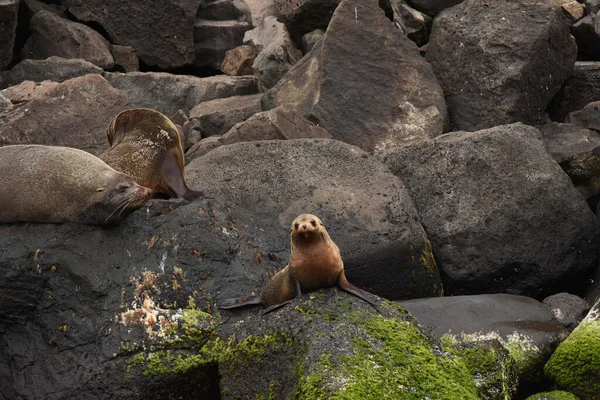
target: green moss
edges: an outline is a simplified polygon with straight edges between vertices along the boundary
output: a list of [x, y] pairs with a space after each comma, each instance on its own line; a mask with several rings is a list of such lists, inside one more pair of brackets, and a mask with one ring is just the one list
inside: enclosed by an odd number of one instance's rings
[[431, 244], [426, 234], [424, 234], [426, 245], [419, 259], [420, 263], [425, 267], [428, 272], [433, 272], [437, 270], [437, 265], [435, 259], [433, 255], [432, 248]]
[[579, 400], [578, 397], [570, 393], [563, 391], [552, 391], [550, 392], [546, 392], [540, 393], [527, 397], [526, 400]]
[[600, 322], [592, 320], [584, 320], [556, 350], [545, 367], [545, 374], [557, 384], [558, 388], [569, 391], [585, 399], [595, 399], [600, 398], [600, 377], [598, 373], [600, 369]]
[[530, 375], [537, 370], [539, 364], [542, 356], [540, 349], [534, 345], [532, 340], [529, 337], [515, 333], [508, 337], [505, 346], [516, 364], [517, 371], [520, 376], [526, 375]]

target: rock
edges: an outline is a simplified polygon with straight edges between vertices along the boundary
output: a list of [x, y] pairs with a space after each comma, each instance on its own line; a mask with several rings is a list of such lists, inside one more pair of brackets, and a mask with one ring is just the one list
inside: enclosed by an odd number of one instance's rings
[[21, 144], [35, 144], [56, 145], [79, 148], [96, 155], [102, 153], [107, 147], [105, 132], [106, 127], [112, 118], [128, 106], [127, 94], [113, 88], [103, 77], [95, 73], [68, 80], [62, 83], [55, 83], [36, 85], [29, 81], [1, 92], [15, 103], [20, 103], [11, 111], [0, 115], [0, 145]]
[[525, 399], [527, 400], [581, 400], [573, 394], [563, 391], [553, 391], [549, 392], [538, 393], [530, 396]]
[[103, 69], [89, 62], [82, 59], [68, 59], [55, 56], [52, 56], [46, 59], [42, 60], [25, 59], [14, 66], [10, 71], [8, 81], [10, 85], [16, 85], [27, 80], [37, 82], [48, 80], [55, 82], [62, 82], [80, 76], [91, 74], [101, 74]]
[[303, 35], [316, 29], [326, 29], [331, 19], [333, 14], [341, 0], [275, 0], [278, 20], [283, 22], [296, 42], [300, 42]]
[[242, 45], [226, 52], [225, 57], [221, 66], [221, 71], [228, 75], [233, 76], [253, 75], [252, 65], [257, 55], [252, 46], [246, 45]]
[[12, 110], [13, 106], [11, 101], [0, 92], [0, 113], [8, 112], [8, 111]]
[[600, 101], [595, 101], [588, 104], [581, 110], [570, 113], [569, 118], [569, 122], [576, 125], [580, 126], [584, 128], [600, 131]]
[[[421, 57], [416, 46], [404, 36], [399, 34], [375, 1], [344, 0], [337, 9], [322, 42], [293, 67], [285, 77], [263, 97], [263, 110], [279, 105], [289, 107], [330, 132], [334, 138], [357, 146], [367, 151], [381, 150], [392, 146], [433, 137], [443, 133], [446, 117], [446, 110], [442, 91], [430, 67]], [[377, 68], [372, 68], [373, 60], [377, 60]]]
[[257, 54], [254, 62], [252, 66], [254, 73], [258, 80], [260, 88], [264, 91], [272, 87], [287, 73], [290, 68], [302, 58], [302, 53], [296, 48], [292, 42], [285, 25], [277, 21], [275, 17], [265, 17], [260, 25], [248, 32], [244, 36], [244, 44], [252, 46]]
[[252, 20], [250, 10], [243, 0], [226, 1], [222, 0], [208, 0], [199, 8], [194, 27], [194, 48], [197, 66], [208, 66], [219, 70], [225, 57], [226, 52], [242, 44], [244, 33], [252, 27]]
[[587, 60], [600, 60], [600, 50], [597, 49], [600, 45], [600, 18], [596, 13], [591, 15], [587, 15], [572, 26], [571, 31], [577, 42], [577, 46], [580, 54], [580, 58]]
[[588, 14], [592, 15], [593, 14], [597, 14], [600, 10], [600, 0], [584, 0], [583, 2], [585, 5], [586, 10]]
[[114, 59], [115, 67], [121, 72], [132, 72], [139, 71], [139, 61], [134, 48], [130, 46], [123, 46], [110, 44], [110, 49]]
[[245, 120], [251, 116], [261, 111], [260, 100], [262, 94], [253, 94], [255, 95], [235, 96], [226, 98], [216, 99], [200, 103], [191, 110], [188, 118], [197, 120], [199, 123], [197, 126], [202, 138], [215, 135], [221, 135], [225, 133], [237, 123]]
[[560, 293], [550, 296], [543, 300], [543, 304], [547, 306], [556, 319], [571, 332], [587, 314], [591, 307], [587, 301], [577, 296], [567, 293]]
[[[275, 140], [232, 144], [220, 147], [192, 161], [186, 166], [185, 179], [189, 186], [201, 188], [215, 198], [225, 199], [233, 206], [242, 208], [255, 215], [263, 215], [276, 226], [277, 230], [287, 230], [289, 222], [302, 213], [313, 213], [322, 219], [335, 243], [340, 247], [348, 279], [356, 285], [381, 296], [393, 299], [441, 295], [440, 279], [427, 240], [412, 202], [401, 181], [388, 172], [386, 167], [358, 148], [336, 141], [324, 139], [305, 139], [301, 140]], [[262, 229], [272, 229], [265, 225]]]
[[596, 302], [586, 317], [569, 336], [565, 341], [561, 343], [545, 366], [544, 371], [547, 377], [555, 383], [558, 389], [567, 391], [577, 396], [582, 400], [588, 400], [597, 399], [600, 394], [600, 378], [597, 373], [600, 368], [600, 324], [598, 317], [600, 310], [600, 304]]
[[560, 291], [580, 293], [586, 289], [581, 285], [586, 275], [596, 264], [598, 247], [599, 223], [564, 172], [545, 150], [537, 129], [518, 123], [475, 132], [456, 132], [443, 135], [429, 142], [392, 150], [380, 157], [405, 183], [418, 208], [443, 275], [446, 294], [512, 293], [541, 298]]
[[419, 324], [431, 330], [432, 334], [446, 343], [476, 343], [493, 339], [498, 340], [508, 351], [516, 363], [520, 384], [520, 389], [540, 381], [542, 368], [558, 345], [568, 334], [567, 330], [555, 319], [546, 306], [535, 300], [527, 297], [504, 294], [490, 294], [492, 295], [458, 296], [403, 301], [399, 304], [408, 310], [417, 320]]
[[33, 17], [30, 22], [31, 35], [25, 44], [21, 54], [23, 58], [43, 59], [53, 56], [76, 59], [84, 59], [102, 68], [109, 69], [113, 67], [114, 61], [109, 48], [109, 42], [98, 33], [85, 25], [62, 18], [51, 12], [42, 10]]
[[393, 21], [397, 28], [401, 30], [405, 35], [419, 46], [426, 44], [429, 40], [429, 36], [431, 31], [432, 18], [412, 8], [402, 0], [383, 0], [392, 11], [393, 15]]
[[548, 108], [551, 120], [562, 122], [570, 113], [581, 109], [589, 103], [595, 101], [600, 100], [600, 62], [576, 62], [574, 70], [572, 74], [564, 83], [560, 91], [553, 99]]
[[445, 93], [452, 129], [473, 131], [513, 122], [536, 124], [543, 120], [546, 106], [572, 72], [577, 50], [576, 46], [561, 15], [548, 2], [536, 0], [467, 0], [438, 16], [434, 23], [426, 57], [430, 63]]
[[310, 52], [316, 43], [322, 41], [324, 37], [325, 32], [319, 28], [315, 30], [307, 33], [302, 36], [302, 45], [304, 53]]
[[277, 9], [275, 4], [275, 0], [245, 0], [246, 5], [248, 6], [251, 12], [252, 18], [253, 26], [258, 26], [265, 17], [270, 16], [277, 16]]
[[105, 73], [104, 75], [112, 86], [127, 93], [131, 106], [151, 108], [161, 112], [167, 115], [171, 115], [180, 109], [187, 112], [201, 102], [217, 98], [253, 94], [257, 92], [256, 81], [254, 77], [232, 77], [223, 75], [204, 78], [200, 78], [193, 76], [154, 72], [134, 72], [130, 73]]
[[574, 24], [585, 16], [585, 9], [583, 5], [577, 1], [573, 0], [561, 6], [562, 11], [567, 18], [570, 23]]
[[147, 0], [133, 7], [128, 3], [118, 0], [62, 0], [62, 4], [66, 5], [68, 9], [78, 20], [97, 23], [106, 31], [111, 40], [115, 44], [134, 47], [137, 55], [145, 64], [165, 69], [181, 67], [194, 64], [195, 59], [194, 50], [194, 37], [193, 32], [195, 19], [201, 0]]
[[223, 136], [210, 141], [202, 140], [190, 148], [186, 155], [186, 163], [191, 162], [195, 158], [202, 156], [217, 147], [221, 145], [260, 140], [277, 140], [323, 138], [330, 139], [331, 135], [326, 130], [316, 126], [295, 112], [279, 107], [274, 109], [256, 114], [244, 121], [238, 123], [234, 126]]
[[409, 0], [411, 5], [416, 9], [430, 16], [430, 17], [434, 17], [442, 11], [446, 9], [454, 6], [463, 2], [465, 0]]
[[66, 12], [66, 7], [59, 4], [49, 4], [42, 2], [38, 0], [22, 0], [26, 7], [28, 12], [29, 19], [33, 17], [37, 12], [44, 10], [51, 12], [63, 18], [67, 18]]
[[15, 43], [18, 11], [19, 7], [19, 0], [3, 0], [0, 4], [0, 70], [4, 69], [13, 61], [13, 48]]

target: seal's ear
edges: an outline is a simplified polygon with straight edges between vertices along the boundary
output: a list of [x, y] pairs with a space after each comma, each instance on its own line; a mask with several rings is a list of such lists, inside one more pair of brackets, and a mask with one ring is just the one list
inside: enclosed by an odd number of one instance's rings
[[105, 190], [105, 188], [101, 187], [98, 188], [94, 191], [98, 192], [101, 192]]

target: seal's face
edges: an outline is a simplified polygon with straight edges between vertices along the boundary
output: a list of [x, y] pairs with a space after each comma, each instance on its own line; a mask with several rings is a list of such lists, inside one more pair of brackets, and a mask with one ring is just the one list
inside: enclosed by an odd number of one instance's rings
[[302, 214], [295, 219], [292, 223], [290, 231], [293, 238], [305, 239], [309, 239], [321, 236], [322, 229], [324, 229], [324, 225], [319, 218], [314, 215], [308, 214]]

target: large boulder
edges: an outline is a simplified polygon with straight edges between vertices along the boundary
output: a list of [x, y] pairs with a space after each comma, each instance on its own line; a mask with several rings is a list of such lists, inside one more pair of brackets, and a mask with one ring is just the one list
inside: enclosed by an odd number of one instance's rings
[[53, 56], [67, 58], [84, 59], [102, 68], [109, 69], [113, 67], [114, 61], [109, 46], [109, 42], [97, 32], [83, 24], [70, 21], [46, 10], [42, 10], [31, 19], [30, 26], [32, 33], [21, 53], [23, 58], [43, 59]]
[[262, 108], [272, 108], [278, 105], [283, 105], [291, 108], [329, 131], [334, 138], [357, 146], [367, 151], [380, 150], [400, 143], [435, 137], [443, 132], [446, 119], [446, 109], [442, 91], [430, 67], [421, 57], [415, 44], [399, 33], [380, 8], [375, 0], [344, 0], [336, 10], [322, 42], [293, 67], [285, 77], [265, 95]]
[[0, 70], [4, 69], [12, 62], [13, 56], [13, 48], [15, 43], [18, 11], [19, 7], [19, 0], [5, 0], [0, 3]]
[[549, 113], [551, 120], [562, 122], [570, 113], [581, 109], [589, 103], [600, 100], [600, 62], [576, 62], [573, 72], [570, 76], [564, 83], [560, 91], [553, 99], [548, 108]]
[[291, 220], [301, 213], [313, 213], [322, 219], [334, 241], [340, 248], [349, 280], [358, 286], [390, 299], [402, 299], [440, 295], [442, 290], [439, 275], [426, 237], [411, 199], [401, 181], [390, 173], [385, 166], [356, 147], [333, 140], [306, 139], [302, 140], [278, 140], [238, 143], [220, 147], [186, 165], [185, 179], [189, 186], [200, 188], [216, 199], [221, 199], [272, 222], [262, 227], [268, 230], [287, 231]]
[[445, 94], [452, 129], [473, 131], [513, 122], [538, 123], [543, 120], [546, 106], [572, 72], [576, 56], [577, 48], [566, 23], [558, 10], [547, 1], [535, 0], [467, 0], [441, 14], [435, 19], [426, 57], [431, 64]]
[[62, 2], [77, 19], [88, 22], [98, 23], [107, 33], [113, 43], [133, 47], [140, 58], [145, 64], [162, 68], [174, 68], [189, 65], [193, 65], [195, 60], [193, 30], [195, 19], [201, 0], [148, 0], [137, 3], [134, 8], [130, 3], [119, 0], [62, 0]]
[[130, 103], [134, 107], [143, 107], [155, 109], [167, 115], [172, 115], [180, 109], [187, 112], [201, 102], [225, 97], [255, 94], [258, 90], [255, 78], [246, 76], [238, 77], [232, 77], [223, 75], [204, 78], [186, 75], [180, 75], [158, 72], [134, 72], [130, 73], [105, 73], [104, 75], [112, 86], [127, 93]]
[[50, 57], [42, 60], [26, 59], [21, 61], [12, 68], [8, 77], [8, 83], [11, 85], [16, 85], [24, 81], [28, 81], [41, 82], [45, 80], [49, 80], [55, 82], [60, 82], [80, 76], [94, 73], [101, 74], [103, 69], [89, 62], [82, 59], [68, 59], [55, 56]]
[[103, 152], [107, 146], [105, 133], [106, 127], [112, 118], [129, 105], [126, 93], [113, 88], [101, 75], [91, 74], [68, 80], [62, 83], [47, 83], [36, 85], [29, 81], [2, 91], [12, 102], [19, 105], [8, 112], [0, 115], [0, 145], [23, 144], [35, 144], [58, 145], [78, 148], [97, 155]]
[[518, 123], [475, 132], [458, 132], [446, 134], [426, 143], [391, 150], [381, 158], [407, 186], [416, 203], [443, 275], [446, 294], [508, 293], [527, 295], [538, 298], [562, 291], [583, 293], [587, 273], [597, 264], [600, 234], [599, 223], [568, 177], [546, 151], [537, 129]]

